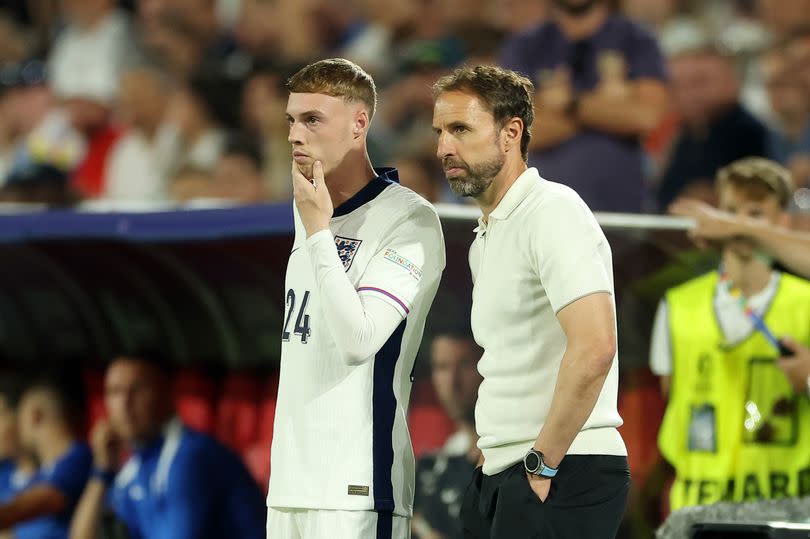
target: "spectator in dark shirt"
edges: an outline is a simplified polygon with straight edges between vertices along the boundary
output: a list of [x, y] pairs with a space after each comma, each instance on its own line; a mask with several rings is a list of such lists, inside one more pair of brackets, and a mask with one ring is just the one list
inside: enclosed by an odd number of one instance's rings
[[523, 73], [529, 77], [538, 89], [535, 98], [537, 128], [530, 145], [529, 166], [536, 166], [545, 178], [573, 187], [593, 210], [641, 212], [644, 198], [643, 153], [639, 137], [657, 126], [666, 110], [668, 101], [664, 60], [654, 36], [621, 15], [612, 13], [607, 0], [554, 0], [548, 21], [508, 42], [501, 54], [500, 65]]
[[14, 539], [66, 539], [70, 520], [78, 500], [89, 476], [92, 460], [89, 448], [78, 440], [77, 432], [82, 420], [82, 395], [78, 390], [79, 384], [71, 385], [69, 379], [50, 377], [38, 379], [29, 383], [20, 401], [18, 413], [18, 429], [22, 452], [36, 459], [39, 467], [33, 474], [24, 476], [22, 481], [12, 484], [12, 494], [9, 500], [0, 505], [0, 531], [12, 531]]
[[739, 103], [739, 83], [730, 59], [712, 47], [707, 46], [679, 53], [671, 59], [673, 97], [682, 126], [662, 175], [658, 196], [659, 208], [665, 208], [687, 189], [694, 192], [699, 185], [711, 186], [717, 170], [738, 159], [748, 156], [766, 156], [766, 128]]
[[[170, 372], [165, 361], [159, 361], [154, 357], [125, 357], [116, 358], [107, 370], [105, 381], [105, 405], [110, 421], [100, 420], [92, 435], [94, 473], [85, 490], [71, 526], [71, 539], [94, 539], [106, 503], [126, 526], [131, 539], [219, 539], [229, 537], [244, 539], [264, 539], [265, 510], [261, 492], [237, 456], [214, 439], [185, 427], [174, 415]], [[133, 453], [119, 472], [115, 471], [122, 442], [127, 445]]]
[[480, 455], [474, 421], [474, 414], [479, 385], [483, 379], [476, 368], [482, 352], [469, 333], [461, 331], [442, 331], [434, 337], [431, 344], [431, 367], [433, 386], [443, 407], [457, 426], [457, 432], [451, 436], [438, 454], [422, 456], [417, 464], [414, 516], [412, 526], [416, 539], [460, 539], [463, 535], [460, 517], [460, 510], [465, 491]]

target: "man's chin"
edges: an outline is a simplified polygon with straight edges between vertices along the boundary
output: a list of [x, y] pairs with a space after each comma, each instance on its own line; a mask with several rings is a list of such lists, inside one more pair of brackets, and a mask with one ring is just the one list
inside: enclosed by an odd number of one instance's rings
[[296, 167], [301, 174], [308, 179], [312, 179], [313, 175], [313, 163], [296, 163]]

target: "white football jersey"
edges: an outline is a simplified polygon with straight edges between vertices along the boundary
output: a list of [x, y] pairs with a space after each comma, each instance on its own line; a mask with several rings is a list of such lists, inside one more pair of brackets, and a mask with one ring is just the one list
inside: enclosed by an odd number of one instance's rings
[[420, 345], [426, 316], [434, 298], [445, 263], [444, 241], [438, 214], [428, 202], [398, 183], [396, 169], [377, 169], [378, 176], [351, 199], [336, 209], [329, 224], [338, 253], [350, 281], [359, 294], [374, 294], [399, 310], [404, 319], [373, 358], [351, 367], [341, 359], [320, 303], [306, 240], [306, 233], [295, 208], [295, 238], [286, 273], [286, 308], [282, 338], [281, 370], [271, 456], [271, 473], [267, 503], [269, 507], [344, 510], [378, 510], [408, 517], [412, 513], [415, 465], [406, 419], [414, 361]]

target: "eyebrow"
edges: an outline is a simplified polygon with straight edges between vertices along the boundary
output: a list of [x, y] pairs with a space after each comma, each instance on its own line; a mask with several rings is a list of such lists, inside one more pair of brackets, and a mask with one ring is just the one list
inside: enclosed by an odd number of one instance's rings
[[[457, 127], [463, 127], [469, 129], [471, 129], [471, 127], [468, 123], [460, 121], [454, 121], [446, 125], [448, 130], [451, 130]], [[441, 127], [433, 125], [433, 129], [437, 131], [441, 130]]]
[[[308, 110], [297, 114], [298, 117], [318, 116], [322, 117], [325, 116], [325, 112], [315, 109], [311, 109], [313, 110]], [[286, 118], [293, 118], [293, 115], [286, 113]]]

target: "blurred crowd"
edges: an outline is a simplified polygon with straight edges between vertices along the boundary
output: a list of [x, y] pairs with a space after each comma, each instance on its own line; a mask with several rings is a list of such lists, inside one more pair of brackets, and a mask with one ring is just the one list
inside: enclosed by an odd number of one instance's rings
[[[742, 156], [761, 155], [787, 165], [794, 174], [793, 210], [810, 209], [810, 0], [405, 0], [392, 3], [379, 0], [111, 0], [5, 1], [0, 2], [0, 197], [5, 202], [33, 202], [51, 206], [92, 205], [127, 207], [183, 203], [250, 203], [288, 200], [291, 196], [284, 85], [287, 76], [307, 61], [337, 55], [357, 61], [375, 77], [381, 99], [370, 137], [372, 162], [400, 167], [404, 183], [432, 201], [456, 201], [442, 179], [431, 129], [433, 80], [460, 64], [498, 63], [526, 72], [536, 85], [537, 118], [530, 160], [548, 178], [574, 186], [595, 211], [661, 211], [682, 194], [712, 200], [711, 180], [717, 169]], [[571, 25], [577, 6], [605, 5], [606, 16]]]

